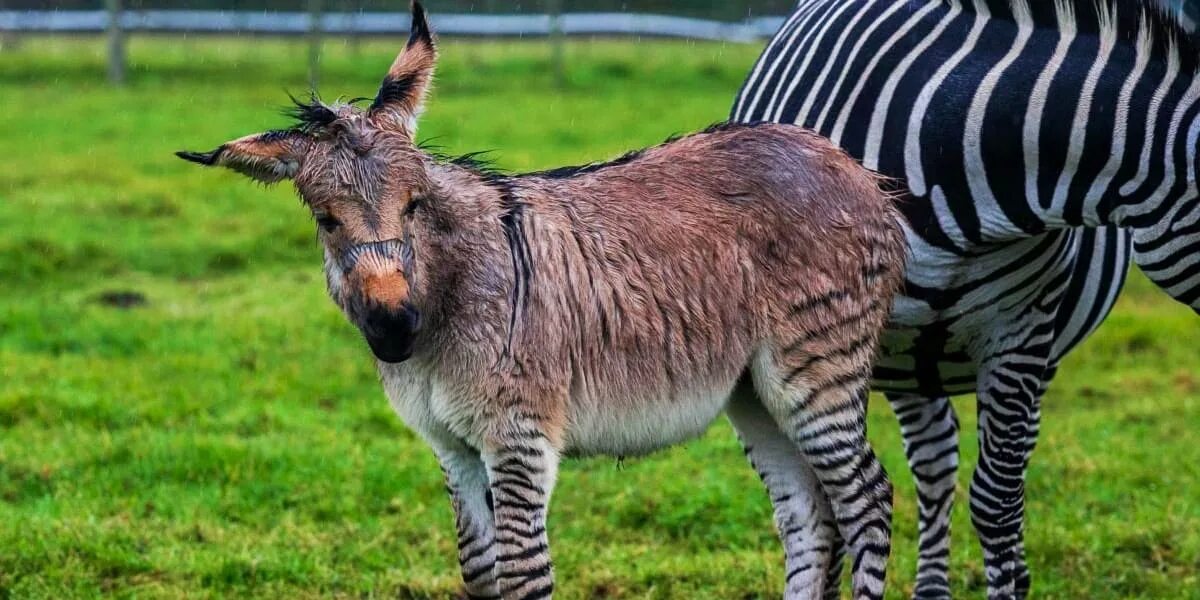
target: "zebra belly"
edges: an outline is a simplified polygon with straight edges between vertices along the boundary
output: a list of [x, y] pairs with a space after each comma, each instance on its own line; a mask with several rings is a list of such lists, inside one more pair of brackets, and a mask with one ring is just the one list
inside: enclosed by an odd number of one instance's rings
[[1056, 322], [1055, 340], [1050, 363], [1055, 366], [1071, 351], [1097, 330], [1114, 306], [1127, 278], [1132, 252], [1132, 231], [1113, 227], [1079, 230], [1078, 255], [1075, 261], [1070, 283]]
[[1058, 231], [999, 245], [987, 251], [964, 256], [923, 245], [910, 233], [910, 243], [915, 249], [907, 273], [907, 288], [896, 300], [888, 327], [881, 338], [881, 347], [874, 374], [873, 389], [886, 392], [932, 396], [956, 395], [974, 392], [977, 386], [978, 360], [990, 350], [1021, 330], [1031, 319], [1052, 320], [1062, 311], [1090, 310], [1095, 298], [1069, 292], [1083, 287], [1066, 285], [1072, 276], [1089, 276], [1089, 269], [1075, 269], [1082, 237], [1071, 231]]
[[881, 392], [935, 397], [973, 393], [976, 388], [977, 363], [968, 354], [964, 345], [918, 346], [915, 342], [922, 338], [920, 329], [888, 328], [881, 337], [881, 352], [874, 369], [872, 389]]

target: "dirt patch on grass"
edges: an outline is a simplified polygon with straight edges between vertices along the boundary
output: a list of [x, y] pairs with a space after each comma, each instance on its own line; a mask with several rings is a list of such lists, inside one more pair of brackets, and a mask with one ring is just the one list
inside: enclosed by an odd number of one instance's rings
[[145, 306], [148, 302], [147, 296], [139, 292], [127, 290], [112, 290], [102, 292], [96, 296], [95, 301], [100, 304], [111, 307], [121, 309], [130, 309]]

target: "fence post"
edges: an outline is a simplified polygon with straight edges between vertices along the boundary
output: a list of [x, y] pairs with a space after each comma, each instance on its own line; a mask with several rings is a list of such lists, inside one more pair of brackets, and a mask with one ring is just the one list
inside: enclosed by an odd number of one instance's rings
[[308, 0], [308, 11], [310, 20], [309, 27], [309, 39], [308, 62], [310, 87], [315, 91], [318, 85], [322, 35], [322, 25], [321, 21], [322, 9], [322, 0]]
[[[17, 46], [16, 41], [15, 32], [4, 31], [0, 31], [0, 51], [8, 50]], [[6, 9], [5, 0], [0, 0], [0, 10]]]
[[360, 27], [359, 27], [363, 12], [362, 0], [354, 0], [351, 7], [352, 9], [353, 29], [348, 33], [349, 39], [349, 48], [351, 56], [357, 59], [361, 53], [361, 40], [362, 36]]
[[107, 34], [108, 44], [108, 80], [115, 85], [124, 83], [126, 76], [125, 38], [121, 23], [122, 11], [121, 0], [106, 0], [106, 6], [108, 14]]
[[562, 0], [546, 0], [546, 6], [550, 21], [549, 42], [551, 46], [551, 60], [555, 86], [560, 88], [565, 87], [564, 42], [564, 34], [562, 26]]

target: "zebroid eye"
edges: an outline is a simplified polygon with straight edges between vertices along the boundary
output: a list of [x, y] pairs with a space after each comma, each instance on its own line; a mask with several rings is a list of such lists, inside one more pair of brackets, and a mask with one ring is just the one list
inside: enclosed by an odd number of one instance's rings
[[404, 215], [407, 216], [412, 214], [420, 207], [424, 200], [423, 197], [414, 195], [410, 199], [403, 212]]
[[321, 215], [316, 217], [316, 221], [320, 228], [327, 232], [332, 232], [342, 225], [340, 221], [333, 217], [328, 215]]

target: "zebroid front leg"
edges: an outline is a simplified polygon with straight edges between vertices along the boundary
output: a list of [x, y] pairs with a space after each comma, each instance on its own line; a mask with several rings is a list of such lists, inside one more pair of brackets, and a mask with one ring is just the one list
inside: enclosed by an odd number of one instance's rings
[[468, 600], [499, 600], [500, 596], [495, 573], [495, 567], [497, 555], [496, 532], [487, 468], [479, 452], [462, 444], [455, 444], [451, 447], [435, 450], [442, 468], [454, 511], [457, 536], [458, 559]]
[[546, 527], [548, 504], [556, 478], [559, 456], [545, 435], [530, 425], [518, 428], [493, 444], [483, 453], [489, 476], [494, 509], [496, 534], [496, 575], [502, 600], [538, 600], [552, 597], [554, 578]]

